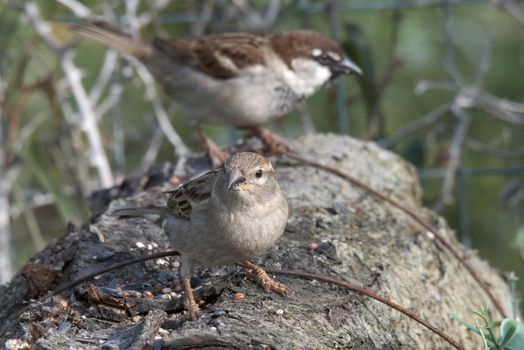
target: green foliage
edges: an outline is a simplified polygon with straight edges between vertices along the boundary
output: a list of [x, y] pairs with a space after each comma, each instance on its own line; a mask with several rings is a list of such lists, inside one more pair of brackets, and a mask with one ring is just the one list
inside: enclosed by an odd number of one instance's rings
[[519, 350], [524, 349], [524, 325], [519, 324], [517, 320], [507, 318], [500, 321], [492, 321], [489, 310], [487, 307], [473, 313], [482, 320], [483, 324], [482, 326], [477, 320], [475, 326], [462, 320], [456, 315], [452, 315], [453, 318], [461, 323], [469, 330], [477, 334], [481, 337], [483, 344], [483, 350]]
[[506, 318], [500, 321], [493, 320], [490, 311], [488, 307], [484, 307], [477, 311], [472, 312], [483, 322], [483, 326], [476, 320], [474, 325], [464, 321], [456, 314], [451, 315], [452, 318], [460, 323], [469, 330], [477, 334], [481, 337], [483, 345], [483, 350], [520, 350], [524, 349], [524, 325], [520, 324], [517, 319], [519, 299], [517, 294], [517, 290], [516, 286], [518, 279], [515, 273], [511, 272], [509, 276], [512, 296], [512, 300], [513, 318]]

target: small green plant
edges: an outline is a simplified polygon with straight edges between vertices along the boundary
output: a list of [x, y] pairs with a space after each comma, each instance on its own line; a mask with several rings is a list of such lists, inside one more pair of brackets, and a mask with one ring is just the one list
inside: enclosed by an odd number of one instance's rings
[[474, 325], [464, 321], [455, 314], [451, 317], [464, 325], [467, 329], [477, 334], [482, 338], [483, 346], [482, 350], [524, 350], [524, 325], [520, 324], [517, 317], [518, 311], [519, 299], [517, 295], [516, 286], [518, 278], [512, 271], [509, 277], [511, 289], [512, 299], [513, 318], [506, 318], [500, 321], [494, 321], [491, 316], [489, 308], [485, 307], [473, 312], [482, 321], [476, 320]]

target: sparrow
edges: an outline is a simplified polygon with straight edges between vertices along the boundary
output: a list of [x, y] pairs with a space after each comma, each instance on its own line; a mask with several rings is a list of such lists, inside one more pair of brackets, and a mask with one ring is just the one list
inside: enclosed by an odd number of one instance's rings
[[175, 248], [181, 254], [181, 273], [186, 299], [186, 308], [194, 321], [200, 314], [199, 306], [195, 301], [190, 283], [191, 272], [193, 265], [212, 266], [232, 264], [236, 263], [252, 271], [253, 275], [260, 285], [266, 289], [284, 295], [287, 289], [284, 285], [270, 278], [264, 270], [248, 260], [259, 256], [273, 246], [283, 233], [288, 219], [288, 206], [285, 197], [278, 184], [274, 168], [266, 158], [256, 153], [244, 152], [234, 154], [227, 160], [222, 168], [208, 172], [183, 184], [173, 191], [167, 192], [169, 197], [165, 206], [139, 208], [119, 209], [112, 212], [113, 217], [143, 217], [161, 226]]
[[[254, 130], [266, 145], [278, 145], [279, 139], [275, 140], [269, 130], [259, 128], [264, 124], [281, 117], [298, 107], [303, 101], [329, 82], [341, 75], [353, 73], [362, 74], [361, 69], [347, 57], [335, 42], [316, 32], [308, 30], [297, 30], [265, 35], [246, 33], [229, 33], [207, 36], [167, 39], [156, 38], [150, 43], [136, 39], [103, 22], [78, 23], [71, 27], [72, 31], [137, 58], [145, 65], [171, 98], [184, 110], [196, 124], [206, 123]], [[216, 155], [220, 164], [226, 155], [197, 127], [198, 132], [205, 144], [212, 159]]]

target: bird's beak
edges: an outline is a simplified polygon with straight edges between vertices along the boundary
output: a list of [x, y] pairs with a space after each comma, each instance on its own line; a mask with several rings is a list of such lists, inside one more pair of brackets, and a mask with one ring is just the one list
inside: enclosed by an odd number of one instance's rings
[[355, 73], [359, 75], [363, 74], [362, 70], [357, 64], [347, 57], [343, 57], [343, 59], [332, 66], [331, 69], [334, 73], [339, 74], [348, 74]]
[[242, 174], [238, 169], [234, 169], [229, 175], [228, 182], [228, 187], [227, 185], [228, 191], [232, 189], [237, 185], [245, 183], [247, 179]]

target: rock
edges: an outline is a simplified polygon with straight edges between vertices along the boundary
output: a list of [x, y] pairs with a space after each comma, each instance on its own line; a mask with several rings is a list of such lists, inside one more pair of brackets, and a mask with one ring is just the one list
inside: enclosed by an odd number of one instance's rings
[[[164, 297], [167, 287], [179, 292], [179, 281], [166, 285], [176, 261], [174, 257], [132, 265], [107, 273], [48, 300], [29, 301], [30, 297], [44, 294], [49, 287], [75, 279], [89, 272], [129, 258], [149, 253], [138, 246], [150, 247], [154, 251], [173, 249], [159, 228], [143, 219], [118, 219], [107, 214], [115, 208], [165, 203], [164, 190], [171, 186], [167, 181], [174, 175], [165, 170], [173, 166], [162, 166], [159, 174], [149, 173], [150, 181], [127, 180], [125, 185], [97, 193], [92, 203], [95, 216], [82, 227], [68, 230], [65, 236], [35, 256], [0, 294], [0, 345], [32, 344], [34, 349], [151, 348], [173, 349], [184, 348], [322, 349], [327, 348], [379, 349], [441, 349], [450, 347], [442, 339], [406, 316], [376, 301], [326, 283], [277, 276], [288, 287], [289, 295], [285, 298], [265, 291], [245, 278], [237, 267], [202, 267], [195, 270], [197, 285], [196, 295], [205, 310], [203, 316], [195, 323], [183, 312], [176, 293], [172, 292], [173, 299]], [[277, 269], [298, 270], [350, 281], [373, 290], [415, 312], [453, 337], [468, 349], [480, 347], [478, 340], [449, 317], [452, 312], [466, 317], [474, 310], [491, 302], [460, 263], [423, 228], [399, 210], [332, 174], [282, 157], [272, 159], [290, 205], [290, 215], [285, 234], [275, 247], [257, 261], [260, 265]], [[451, 230], [442, 219], [421, 206], [419, 185], [413, 167], [394, 154], [371, 143], [333, 135], [310, 135], [290, 143], [304, 157], [334, 166], [397, 200], [433, 224], [456, 246], [462, 251]], [[497, 273], [473, 253], [468, 253], [470, 261], [481, 274], [497, 298], [509, 309], [510, 294], [506, 284]], [[36, 271], [45, 271], [41, 279], [35, 278]], [[152, 293], [150, 300], [143, 297], [145, 291]], [[173, 174], [179, 179], [192, 174]], [[188, 164], [203, 164], [196, 159]]]

